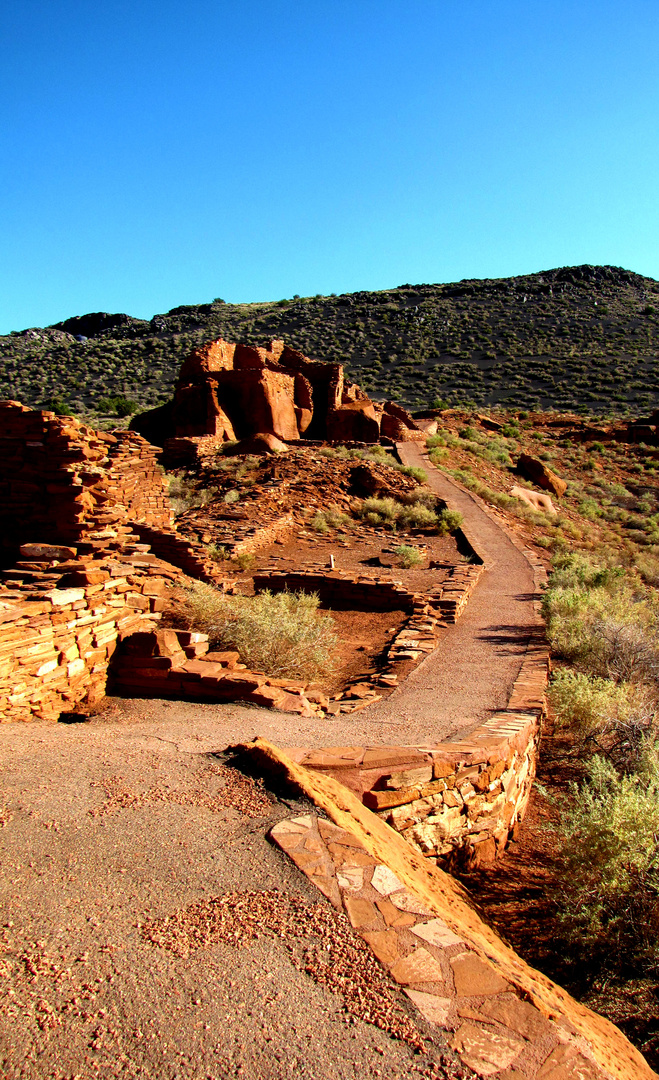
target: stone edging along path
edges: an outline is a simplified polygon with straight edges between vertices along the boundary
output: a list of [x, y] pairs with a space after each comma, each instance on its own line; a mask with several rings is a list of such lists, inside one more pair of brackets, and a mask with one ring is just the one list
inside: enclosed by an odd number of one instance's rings
[[430, 1025], [445, 1035], [464, 1063], [480, 1076], [508, 1080], [648, 1080], [656, 1075], [619, 1029], [570, 997], [561, 987], [527, 965], [475, 912], [463, 887], [417, 851], [332, 776], [299, 766], [284, 752], [260, 738], [245, 748], [260, 772], [279, 774], [311, 800], [320, 811], [280, 822], [270, 832], [273, 840], [351, 923]]
[[[538, 632], [529, 642], [507, 704], [465, 737], [432, 745], [420, 746], [339, 747], [314, 750], [291, 748], [286, 751], [295, 762], [336, 778], [425, 855], [448, 867], [457, 862], [475, 865], [490, 862], [502, 854], [510, 837], [515, 835], [527, 807], [535, 771], [541, 724], [545, 709], [544, 693], [549, 669], [549, 650], [541, 635], [541, 590], [546, 584], [546, 572], [535, 553], [523, 545], [517, 536], [495, 521], [531, 566], [535, 590], [534, 617]], [[483, 565], [493, 565], [466, 523], [462, 527], [465, 538]], [[406, 461], [406, 445], [398, 446], [402, 461]], [[418, 463], [419, 450], [414, 446], [414, 464]]]

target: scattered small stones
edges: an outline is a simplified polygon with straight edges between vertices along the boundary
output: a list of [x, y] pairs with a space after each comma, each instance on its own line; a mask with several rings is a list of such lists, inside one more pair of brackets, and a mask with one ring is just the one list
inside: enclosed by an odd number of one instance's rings
[[[144, 940], [185, 957], [192, 949], [209, 947], [220, 943], [243, 948], [260, 937], [276, 935], [289, 951], [293, 965], [341, 997], [348, 1015], [375, 1026], [420, 1052], [426, 1050], [422, 1034], [399, 1006], [389, 979], [365, 942], [356, 936], [345, 916], [322, 904], [312, 904], [302, 897], [285, 895], [276, 889], [259, 892], [234, 892], [193, 903], [169, 916], [142, 924], [141, 931]], [[295, 946], [299, 941], [303, 944], [301, 956]]]
[[265, 817], [272, 809], [272, 803], [263, 789], [262, 782], [251, 778], [232, 768], [219, 764], [212, 764], [206, 771], [224, 779], [224, 785], [218, 794], [212, 795], [202, 789], [182, 790], [163, 788], [152, 788], [142, 792], [135, 792], [124, 786], [122, 778], [117, 776], [108, 778], [102, 783], [108, 798], [100, 807], [91, 809], [88, 814], [93, 817], [104, 816], [122, 809], [132, 809], [159, 804], [175, 804], [183, 806], [198, 806], [217, 813], [229, 808], [249, 817]]

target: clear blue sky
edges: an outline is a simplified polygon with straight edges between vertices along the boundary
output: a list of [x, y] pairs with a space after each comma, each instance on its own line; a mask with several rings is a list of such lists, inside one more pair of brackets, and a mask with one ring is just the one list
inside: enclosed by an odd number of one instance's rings
[[236, 302], [523, 273], [582, 262], [616, 264], [659, 278], [659, 5], [656, 0], [303, 0], [5, 0], [0, 7], [0, 333], [95, 310], [124, 311], [143, 317], [183, 304], [222, 298]]

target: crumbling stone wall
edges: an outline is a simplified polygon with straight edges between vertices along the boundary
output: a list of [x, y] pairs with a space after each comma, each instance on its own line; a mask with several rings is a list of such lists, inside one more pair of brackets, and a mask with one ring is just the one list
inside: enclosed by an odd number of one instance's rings
[[177, 571], [149, 555], [147, 545], [135, 545], [128, 551], [80, 557], [76, 549], [36, 544], [23, 546], [23, 557], [0, 591], [0, 723], [37, 719], [56, 720], [62, 711], [71, 710], [82, 702], [93, 703], [104, 697], [108, 664], [119, 640], [137, 631], [154, 629], [161, 617], [162, 597], [168, 580], [176, 580]]
[[74, 545], [84, 537], [92, 538], [128, 521], [139, 521], [162, 527], [170, 526], [172, 515], [163, 475], [156, 458], [157, 450], [135, 432], [98, 433], [71, 417], [59, 417], [51, 412], [28, 409], [16, 401], [0, 401], [0, 565], [9, 565], [17, 556], [21, 544], [39, 542]]

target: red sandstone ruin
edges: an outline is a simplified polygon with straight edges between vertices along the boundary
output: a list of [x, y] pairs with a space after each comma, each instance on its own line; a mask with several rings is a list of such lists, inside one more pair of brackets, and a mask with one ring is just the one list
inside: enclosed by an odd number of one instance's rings
[[393, 402], [373, 403], [357, 384], [345, 382], [343, 365], [312, 360], [279, 340], [271, 341], [266, 348], [227, 342], [219, 338], [194, 350], [182, 365], [173, 399], [163, 406], [137, 416], [130, 425], [152, 442], [161, 445], [171, 438], [213, 438], [221, 442], [245, 439], [256, 434], [269, 434], [289, 443], [300, 439], [376, 443], [382, 437], [398, 441], [422, 436], [410, 414]]

